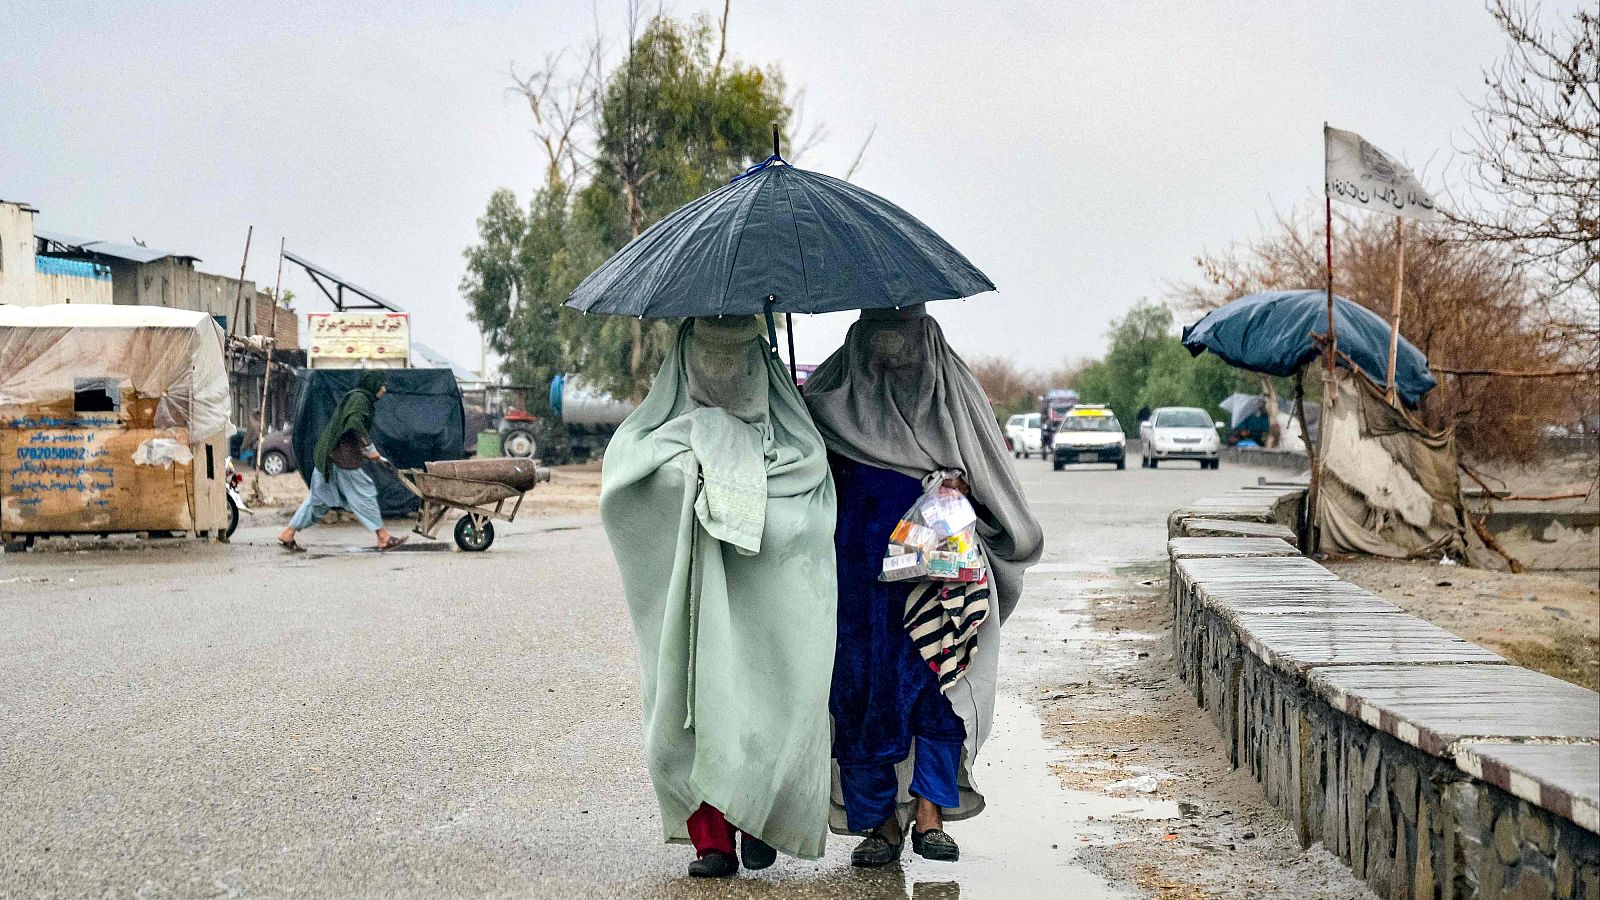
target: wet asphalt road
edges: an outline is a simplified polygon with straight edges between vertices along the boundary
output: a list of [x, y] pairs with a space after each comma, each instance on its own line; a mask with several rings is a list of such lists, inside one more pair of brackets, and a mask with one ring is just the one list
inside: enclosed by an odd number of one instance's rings
[[1163, 560], [1166, 511], [1187, 500], [1255, 480], [1255, 471], [1077, 467], [1058, 473], [1034, 459], [1017, 463], [1048, 536], [1045, 564], [1007, 629], [999, 716], [978, 775], [991, 803], [983, 817], [950, 827], [964, 854], [954, 866], [909, 857], [903, 868], [864, 873], [848, 867], [849, 839], [832, 839], [824, 861], [793, 861], [729, 882], [693, 882], [682, 876], [689, 849], [661, 844], [656, 809], [641, 758], [635, 655], [614, 563], [596, 517], [528, 519], [502, 528], [491, 551], [468, 555], [420, 540], [393, 554], [349, 551], [366, 536], [357, 528], [318, 528], [303, 536], [312, 552], [290, 557], [272, 546], [275, 524], [247, 521], [232, 546], [191, 544], [0, 556], [0, 895], [183, 897], [284, 896], [917, 897], [1123, 896], [1073, 859], [1074, 849], [1096, 834], [1090, 815], [1162, 815], [1161, 809], [1062, 791], [1045, 767], [1055, 752], [1040, 736], [1029, 688], [1051, 675], [1045, 656], [1011, 656], [1023, 639], [1057, 639], [1075, 574]]

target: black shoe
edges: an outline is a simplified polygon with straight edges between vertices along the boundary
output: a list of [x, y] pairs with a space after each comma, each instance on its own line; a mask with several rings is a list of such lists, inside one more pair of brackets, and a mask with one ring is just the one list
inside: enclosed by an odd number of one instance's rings
[[874, 830], [852, 851], [852, 865], [856, 867], [875, 868], [889, 865], [899, 860], [903, 849], [904, 842], [890, 843], [880, 830]]
[[715, 851], [711, 851], [690, 863], [688, 873], [691, 877], [704, 878], [723, 878], [730, 877], [737, 872], [739, 865], [738, 861], [733, 855]]
[[776, 859], [777, 851], [773, 847], [750, 835], [741, 833], [740, 840], [740, 851], [742, 864], [748, 870], [760, 870], [772, 866]]
[[924, 858], [935, 861], [957, 861], [959, 857], [959, 846], [944, 830], [936, 828], [918, 832], [914, 827], [911, 836], [914, 851]]

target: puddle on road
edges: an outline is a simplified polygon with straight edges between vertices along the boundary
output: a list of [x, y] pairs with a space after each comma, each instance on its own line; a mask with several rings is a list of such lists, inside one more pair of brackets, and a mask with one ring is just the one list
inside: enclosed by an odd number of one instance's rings
[[[1168, 819], [1180, 815], [1176, 802], [1137, 798], [1120, 798], [1064, 789], [1050, 768], [1065, 756], [1042, 737], [1040, 717], [1025, 700], [1004, 693], [998, 695], [992, 731], [980, 757], [980, 770], [975, 776], [987, 799], [988, 810], [970, 823], [954, 822], [949, 828], [962, 847], [962, 860], [955, 865], [927, 862], [907, 852], [904, 869], [912, 897], [924, 897], [929, 886], [917, 882], [945, 882], [964, 899], [1037, 896], [1042, 886], [1050, 886], [1053, 896], [1080, 898], [1121, 898], [1135, 895], [1119, 890], [1075, 860], [1079, 848], [1111, 838], [1111, 830], [1092, 821], [1114, 818]], [[953, 892], [936, 896], [959, 896]]]

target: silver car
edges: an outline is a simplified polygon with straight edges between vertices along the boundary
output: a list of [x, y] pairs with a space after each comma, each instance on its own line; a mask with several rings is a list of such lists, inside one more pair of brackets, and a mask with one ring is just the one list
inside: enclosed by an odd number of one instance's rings
[[1216, 430], [1222, 423], [1214, 422], [1205, 410], [1191, 407], [1160, 407], [1140, 426], [1142, 465], [1146, 468], [1157, 468], [1161, 461], [1182, 460], [1196, 460], [1202, 469], [1215, 469], [1220, 466], [1221, 441]]

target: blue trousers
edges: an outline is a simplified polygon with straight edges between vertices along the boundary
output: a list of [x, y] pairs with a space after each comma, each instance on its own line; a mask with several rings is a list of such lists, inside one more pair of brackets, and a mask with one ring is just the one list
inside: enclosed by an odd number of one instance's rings
[[894, 767], [916, 747], [910, 793], [944, 808], [960, 804], [957, 781], [966, 727], [939, 690], [935, 674], [917, 652], [903, 626], [903, 611], [910, 584], [880, 582], [881, 560], [895, 523], [922, 493], [919, 481], [909, 476], [831, 456], [839, 503], [835, 536], [838, 572], [838, 636], [829, 706], [834, 720], [834, 756], [839, 766], [848, 826], [853, 831], [869, 831], [893, 816], [899, 788]]
[[320, 470], [314, 470], [307, 496], [288, 525], [297, 531], [306, 529], [317, 523], [333, 508], [343, 508], [350, 512], [369, 530], [375, 532], [383, 528], [383, 524], [375, 484], [364, 469], [347, 470], [334, 466], [332, 480], [325, 479]]

